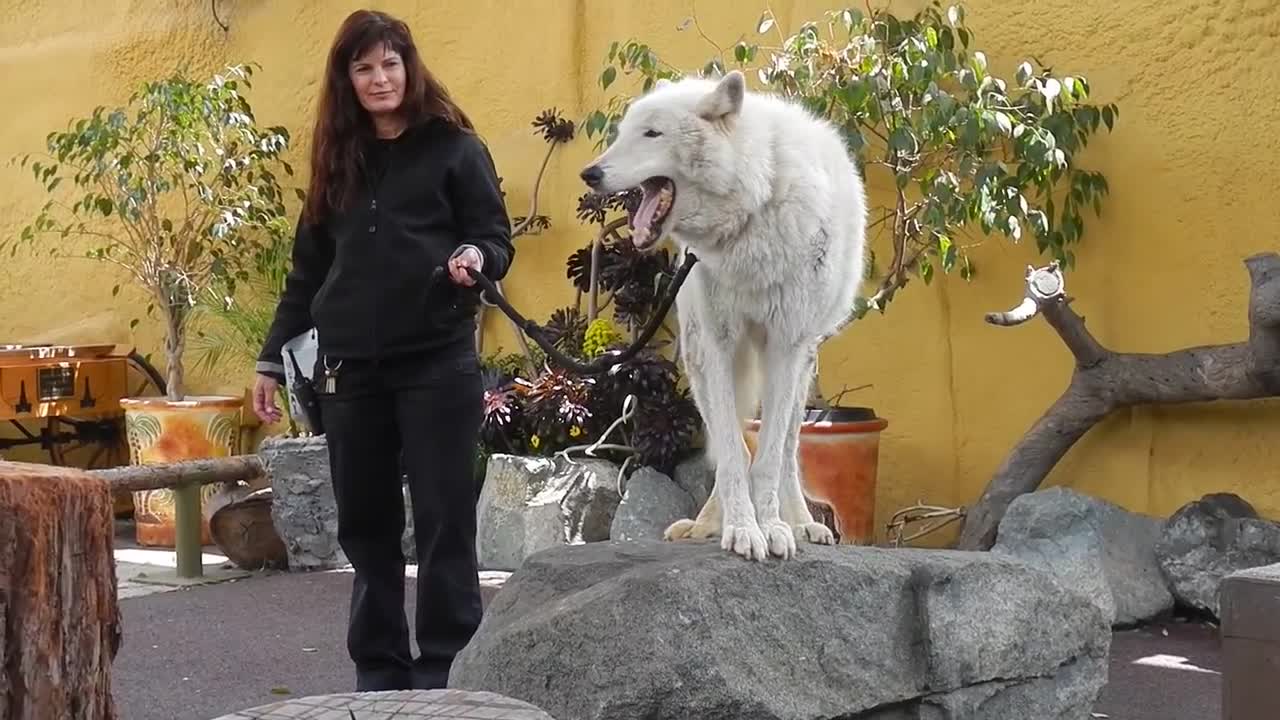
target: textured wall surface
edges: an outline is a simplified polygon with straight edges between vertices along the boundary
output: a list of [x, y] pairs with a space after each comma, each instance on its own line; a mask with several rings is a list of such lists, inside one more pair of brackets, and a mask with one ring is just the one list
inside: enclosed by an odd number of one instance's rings
[[[1096, 101], [1120, 103], [1123, 115], [1115, 133], [1094, 141], [1084, 161], [1107, 174], [1113, 191], [1100, 221], [1091, 218], [1069, 289], [1096, 336], [1111, 348], [1146, 352], [1242, 339], [1247, 331], [1245, 255], [1278, 246], [1271, 196], [1280, 181], [1276, 149], [1267, 141], [1280, 127], [1272, 109], [1280, 7], [1267, 0], [1083, 2], [971, 0], [968, 18], [996, 70], [1008, 76], [1026, 56], [1090, 77]], [[891, 422], [884, 438], [878, 507], [880, 519], [918, 499], [946, 505], [970, 502], [1012, 445], [1056, 397], [1070, 376], [1069, 355], [1044, 323], [1003, 330], [982, 323], [983, 312], [1007, 308], [1020, 298], [1022, 270], [1036, 256], [1034, 248], [992, 240], [975, 252], [977, 279], [909, 286], [885, 317], [874, 316], [829, 342], [821, 356], [825, 392], [871, 383], [849, 399], [873, 406]], [[44, 134], [95, 105], [122, 102], [136, 83], [186, 61], [203, 70], [248, 60], [264, 63], [252, 99], [262, 120], [291, 127], [301, 168], [324, 52], [340, 20], [359, 2], [217, 2], [230, 31], [223, 33], [203, 0], [63, 2], [57, 12], [14, 0], [0, 0], [0, 96], [9, 110], [0, 129], [0, 158], [42, 148]], [[575, 118], [602, 99], [596, 77], [610, 41], [641, 37], [676, 64], [699, 68], [712, 48], [692, 28], [676, 30], [695, 8], [691, 0], [656, 0], [641, 5], [575, 0], [475, 0], [459, 4], [379, 3], [410, 20], [428, 60], [480, 126], [500, 165], [513, 215], [527, 212], [531, 183], [545, 148], [528, 124], [541, 109], [556, 106]], [[1275, 403], [1253, 402], [1136, 410], [1117, 414], [1084, 438], [1049, 479], [1141, 511], [1164, 514], [1210, 490], [1240, 491], [1267, 516], [1280, 516], [1280, 411]], [[158, 334], [144, 323], [134, 337], [128, 329], [141, 298], [128, 290], [111, 298], [112, 273], [82, 260], [54, 268], [41, 258], [19, 255], [0, 264], [0, 342], [109, 338], [158, 351]], [[562, 270], [565, 255], [589, 239], [572, 214], [582, 187], [575, 174], [594, 152], [585, 136], [551, 160], [540, 206], [557, 228], [547, 235], [523, 238], [508, 292], [514, 304], [538, 317], [573, 299]], [[724, 47], [753, 30], [764, 3], [701, 0], [696, 7], [700, 28]], [[0, 232], [13, 233], [44, 202], [38, 187], [18, 168], [0, 165]], [[770, 0], [783, 26], [792, 28], [838, 3]], [[193, 380], [206, 389], [240, 393], [251, 380], [248, 367]], [[494, 317], [485, 347], [513, 346], [505, 323]]]

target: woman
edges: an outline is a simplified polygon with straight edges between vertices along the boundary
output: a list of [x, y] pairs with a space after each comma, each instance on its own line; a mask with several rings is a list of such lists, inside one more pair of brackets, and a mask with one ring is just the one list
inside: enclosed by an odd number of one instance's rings
[[[510, 225], [493, 162], [465, 114], [423, 64], [406, 24], [381, 12], [358, 11], [345, 20], [330, 51], [312, 144], [310, 188], [296, 232], [292, 267], [257, 368], [254, 409], [268, 423], [281, 418], [274, 397], [283, 376], [282, 344], [315, 326], [320, 350], [315, 369], [337, 508], [339, 542], [355, 571], [347, 643], [355, 665], [358, 691], [445, 687], [454, 655], [468, 643], [482, 616], [475, 541], [477, 494], [472, 471], [482, 412], [482, 386], [474, 339], [477, 294], [468, 267], [496, 281], [505, 275], [514, 256]], [[418, 570], [415, 628], [420, 656], [412, 659], [404, 607], [404, 584], [402, 471], [407, 478], [414, 524]], [[447, 279], [432, 283], [433, 270], [447, 263]]]

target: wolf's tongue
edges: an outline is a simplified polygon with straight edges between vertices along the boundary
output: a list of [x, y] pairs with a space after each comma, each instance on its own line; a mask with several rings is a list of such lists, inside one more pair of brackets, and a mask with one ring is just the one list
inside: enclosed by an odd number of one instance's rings
[[643, 193], [641, 201], [632, 220], [632, 228], [648, 228], [652, 222], [656, 214], [659, 201], [659, 193], [653, 192], [648, 192], [647, 190]]

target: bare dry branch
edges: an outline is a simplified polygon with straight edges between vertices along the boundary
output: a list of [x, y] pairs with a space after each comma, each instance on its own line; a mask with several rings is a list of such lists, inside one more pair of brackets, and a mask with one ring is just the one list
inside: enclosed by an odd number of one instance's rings
[[[1161, 354], [1118, 353], [1104, 347], [1085, 328], [1084, 320], [1071, 309], [1056, 265], [1027, 272], [1027, 295], [1073, 355], [1076, 369], [1066, 390], [1014, 447], [969, 511], [957, 547], [973, 551], [990, 548], [1008, 505], [1020, 495], [1036, 490], [1061, 458], [1097, 423], [1117, 409], [1140, 405], [1257, 399], [1280, 396], [1280, 253], [1265, 253], [1252, 256], [1243, 261], [1251, 280], [1249, 315], [1250, 332], [1247, 342], [1187, 348]], [[1038, 313], [1025, 310], [1026, 299], [1016, 312], [988, 314], [988, 323], [1007, 327], [1024, 322]]]

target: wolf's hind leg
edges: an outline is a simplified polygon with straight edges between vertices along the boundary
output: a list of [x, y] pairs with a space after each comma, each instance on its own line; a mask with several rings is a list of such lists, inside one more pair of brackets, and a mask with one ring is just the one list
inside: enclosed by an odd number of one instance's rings
[[779, 489], [781, 518], [792, 527], [796, 542], [831, 545], [835, 542], [834, 535], [828, 527], [815, 521], [805, 499], [801, 482], [798, 455], [799, 434], [803, 421], [809, 387], [816, 361], [816, 351], [807, 357], [797, 376], [800, 380], [796, 399], [792, 404], [792, 418], [782, 455], [781, 485]]

